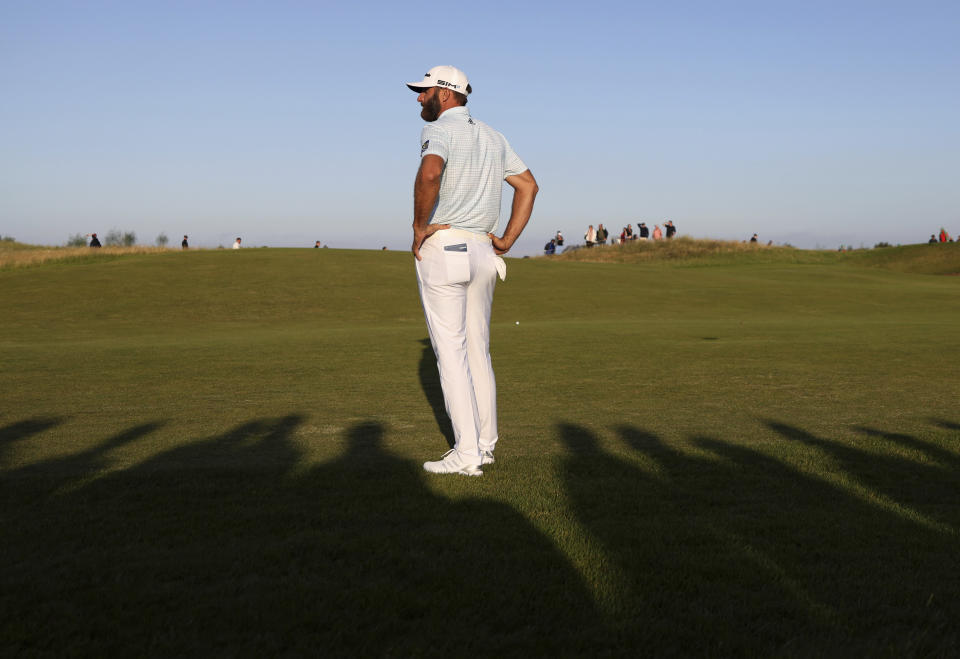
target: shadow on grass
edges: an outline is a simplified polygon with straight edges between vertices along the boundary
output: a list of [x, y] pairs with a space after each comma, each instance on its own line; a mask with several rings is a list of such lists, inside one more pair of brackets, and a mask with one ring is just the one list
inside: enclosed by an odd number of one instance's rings
[[39, 434], [59, 425], [66, 420], [61, 417], [35, 417], [0, 427], [0, 467], [4, 464], [6, 454], [13, 444], [29, 438], [34, 435]]
[[[960, 635], [954, 623], [960, 612], [955, 596], [960, 586], [958, 534], [925, 526], [747, 446], [704, 435], [687, 437], [695, 451], [682, 453], [645, 429], [624, 425], [614, 429], [626, 450], [615, 454], [601, 449], [597, 436], [576, 424], [561, 424], [558, 431], [569, 452], [561, 470], [576, 518], [603, 547], [622, 575], [620, 609], [609, 623], [611, 635], [627, 647], [654, 649], [659, 653], [697, 655], [828, 655], [845, 653], [938, 656], [953, 654], [960, 643]], [[798, 439], [803, 432], [781, 423], [773, 427], [789, 439]], [[861, 455], [865, 469], [880, 468], [868, 455]]]
[[945, 429], [956, 430], [960, 431], [960, 423], [953, 422], [941, 419], [931, 419], [930, 421], [935, 425]]
[[[18, 479], [0, 478], [5, 559], [0, 570], [0, 634], [7, 652], [94, 655], [312, 655], [511, 654], [587, 652], [591, 638], [603, 638], [602, 623], [583, 581], [551, 541], [513, 509], [501, 503], [474, 499], [451, 500], [428, 490], [421, 468], [387, 453], [382, 446], [384, 428], [376, 422], [359, 423], [345, 432], [345, 453], [334, 462], [306, 467], [292, 438], [305, 419], [292, 415], [248, 422], [215, 437], [202, 438], [150, 458], [133, 468], [90, 476], [107, 450], [151, 430], [159, 424], [138, 425], [81, 455], [33, 466]], [[62, 484], [80, 484], [65, 491]]]
[[[868, 488], [875, 495], [880, 495], [890, 502], [921, 514], [931, 520], [951, 525], [955, 530], [960, 529], [960, 508], [956, 504], [960, 499], [960, 458], [934, 445], [900, 433], [889, 433], [870, 428], [860, 427], [858, 431], [878, 441], [883, 440], [896, 447], [904, 447], [922, 454], [928, 461], [919, 462], [888, 453], [864, 452], [850, 444], [818, 437], [806, 431], [780, 422], [766, 421], [766, 425], [786, 438], [820, 450], [830, 455], [843, 472], [857, 483]], [[904, 514], [907, 510], [899, 510], [893, 514]]]
[[438, 371], [436, 357], [430, 339], [426, 338], [419, 341], [423, 346], [419, 367], [419, 376], [422, 389], [432, 410], [436, 420], [438, 428], [446, 440], [449, 448], [453, 448], [455, 444], [455, 438], [451, 422], [446, 411], [445, 403]]
[[60, 479], [64, 485], [71, 478], [82, 478], [93, 475], [109, 466], [106, 454], [111, 450], [118, 448], [143, 437], [165, 425], [166, 421], [155, 421], [132, 427], [87, 450], [61, 457], [50, 459], [37, 464], [32, 464], [8, 471], [7, 476], [12, 477], [27, 475], [36, 475], [46, 479]]

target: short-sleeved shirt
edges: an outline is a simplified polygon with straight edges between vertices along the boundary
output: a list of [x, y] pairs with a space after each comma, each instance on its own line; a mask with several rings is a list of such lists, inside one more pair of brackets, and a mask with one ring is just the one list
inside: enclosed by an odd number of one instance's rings
[[506, 177], [521, 174], [528, 168], [513, 150], [503, 135], [484, 123], [471, 117], [466, 106], [458, 106], [447, 110], [435, 121], [426, 125], [421, 132], [421, 156], [438, 155], [445, 161], [437, 204], [429, 222], [433, 224], [449, 224], [457, 228], [484, 234], [496, 230], [499, 219], [503, 182]]

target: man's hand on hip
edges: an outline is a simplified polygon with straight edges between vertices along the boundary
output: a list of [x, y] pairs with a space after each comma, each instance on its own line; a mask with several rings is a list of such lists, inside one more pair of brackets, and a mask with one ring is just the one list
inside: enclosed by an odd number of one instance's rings
[[512, 246], [512, 242], [508, 243], [504, 238], [498, 237], [492, 233], [488, 233], [488, 237], [490, 238], [495, 254], [500, 255], [507, 253]]
[[428, 238], [437, 231], [451, 228], [449, 224], [428, 224], [423, 230], [419, 230], [414, 226], [414, 238], [412, 248], [413, 254], [418, 261], [422, 259], [419, 252], [421, 247], [426, 240]]

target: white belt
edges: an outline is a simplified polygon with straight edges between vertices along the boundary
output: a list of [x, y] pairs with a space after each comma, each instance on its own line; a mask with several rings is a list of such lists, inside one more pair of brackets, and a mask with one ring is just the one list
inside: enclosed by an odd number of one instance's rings
[[488, 235], [462, 229], [453, 227], [440, 231], [448, 232], [453, 235], [466, 239], [480, 241], [489, 243], [491, 241]]

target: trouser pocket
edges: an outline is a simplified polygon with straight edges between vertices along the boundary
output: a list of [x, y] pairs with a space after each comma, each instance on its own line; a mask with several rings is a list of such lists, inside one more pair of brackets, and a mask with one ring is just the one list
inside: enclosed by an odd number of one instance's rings
[[455, 284], [468, 282], [470, 279], [470, 265], [468, 247], [466, 243], [461, 243], [444, 246], [442, 253], [443, 269], [444, 275], [442, 284]]
[[432, 244], [428, 241], [421, 250], [422, 260], [415, 262], [419, 278], [425, 284], [433, 286], [440, 286], [470, 282], [470, 255], [467, 251], [468, 247], [465, 243], [446, 245]]

